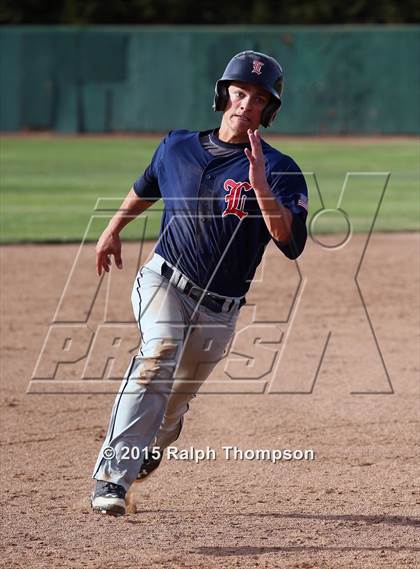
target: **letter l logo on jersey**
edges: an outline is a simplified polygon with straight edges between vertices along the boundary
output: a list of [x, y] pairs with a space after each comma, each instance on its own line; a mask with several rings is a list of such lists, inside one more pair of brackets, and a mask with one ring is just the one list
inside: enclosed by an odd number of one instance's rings
[[246, 195], [242, 195], [242, 188], [244, 191], [248, 191], [253, 187], [247, 182], [237, 182], [231, 179], [229, 179], [224, 182], [224, 188], [228, 193], [225, 197], [225, 201], [227, 205], [222, 215], [223, 217], [231, 214], [236, 216], [241, 219], [249, 214], [244, 209], [246, 199]]

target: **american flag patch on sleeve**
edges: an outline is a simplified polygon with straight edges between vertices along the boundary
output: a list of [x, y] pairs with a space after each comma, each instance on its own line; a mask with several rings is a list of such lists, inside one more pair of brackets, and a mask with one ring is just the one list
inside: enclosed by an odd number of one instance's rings
[[301, 207], [306, 211], [308, 211], [308, 200], [307, 196], [303, 195], [304, 194], [299, 194], [299, 199], [298, 197], [297, 205]]

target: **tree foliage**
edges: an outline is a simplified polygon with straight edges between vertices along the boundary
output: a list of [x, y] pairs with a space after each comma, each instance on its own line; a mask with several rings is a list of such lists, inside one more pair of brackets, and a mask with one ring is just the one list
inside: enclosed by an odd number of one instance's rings
[[294, 2], [283, 0], [229, 0], [225, 2], [210, 0], [0, 0], [0, 22], [4, 24], [65, 24], [76, 25], [99, 24], [143, 24], [246, 25], [270, 24], [279, 25], [354, 24], [373, 24], [418, 23], [420, 19], [420, 3], [416, 0], [354, 0], [347, 2], [336, 0], [305, 0]]

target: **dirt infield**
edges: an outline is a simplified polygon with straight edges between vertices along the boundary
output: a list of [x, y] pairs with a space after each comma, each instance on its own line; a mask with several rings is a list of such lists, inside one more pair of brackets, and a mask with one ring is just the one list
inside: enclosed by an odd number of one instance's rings
[[[237, 346], [238, 354], [254, 345], [257, 355], [253, 364], [236, 363], [246, 371], [265, 366], [261, 359], [272, 358], [277, 339], [264, 339], [266, 322], [282, 321], [281, 359], [275, 380], [258, 394], [262, 380], [249, 380], [250, 390], [232, 380], [231, 393], [203, 392], [192, 404], [178, 447], [217, 450], [217, 460], [166, 460], [152, 478], [136, 489], [137, 511], [119, 519], [91, 514], [88, 498], [92, 486], [91, 471], [105, 431], [113, 398], [112, 394], [25, 394], [77, 251], [77, 246], [8, 246], [0, 249], [2, 264], [1, 405], [2, 429], [3, 552], [0, 568], [47, 567], [102, 569], [157, 567], [389, 568], [418, 567], [420, 550], [416, 535], [420, 500], [415, 481], [417, 468], [415, 442], [418, 435], [418, 381], [419, 237], [414, 234], [373, 235], [359, 272], [358, 283], [363, 294], [363, 305], [354, 279], [367, 236], [357, 235], [344, 248], [331, 252], [310, 241], [299, 265], [303, 281], [292, 262], [286, 260], [271, 246], [244, 308], [242, 326], [254, 317], [261, 327], [261, 336]], [[221, 447], [228, 445], [246, 449], [314, 449], [315, 460], [226, 460]], [[118, 275], [122, 286], [111, 295], [114, 316], [129, 311], [128, 293], [136, 264], [137, 245], [130, 243], [124, 247], [126, 270]], [[82, 303], [95, 279], [93, 262], [94, 246], [90, 244], [84, 252], [74, 298]], [[223, 374], [218, 366], [209, 383]]]

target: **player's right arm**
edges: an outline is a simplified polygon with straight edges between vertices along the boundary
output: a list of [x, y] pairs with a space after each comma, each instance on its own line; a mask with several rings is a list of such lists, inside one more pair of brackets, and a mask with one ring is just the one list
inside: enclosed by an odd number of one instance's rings
[[161, 167], [167, 136], [159, 145], [154, 154], [150, 163], [147, 167], [144, 172], [134, 183], [130, 191], [124, 200], [120, 208], [115, 214], [99, 239], [96, 248], [96, 267], [97, 275], [101, 276], [103, 270], [109, 272], [111, 261], [111, 256], [114, 256], [116, 268], [122, 269], [121, 246], [121, 242], [119, 234], [124, 227], [133, 219], [139, 215], [162, 197], [159, 186], [159, 174]]
[[115, 264], [119, 270], [123, 268], [121, 253], [121, 240], [119, 236], [122, 229], [131, 221], [152, 205], [155, 202], [147, 200], [138, 196], [132, 187], [122, 203], [119, 209], [112, 218], [100, 237], [96, 246], [96, 271], [98, 276], [101, 276], [103, 270], [109, 273], [111, 262], [111, 256], [114, 256]]

